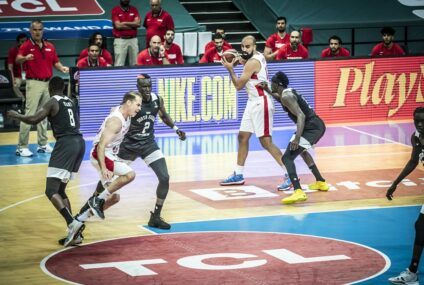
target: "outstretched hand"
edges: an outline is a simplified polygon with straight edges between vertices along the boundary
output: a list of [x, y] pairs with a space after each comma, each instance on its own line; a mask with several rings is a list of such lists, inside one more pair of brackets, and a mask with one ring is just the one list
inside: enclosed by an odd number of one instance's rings
[[179, 129], [177, 130], [176, 131], [177, 135], [178, 135], [180, 140], [183, 141], [186, 139], [186, 135], [185, 132]]
[[397, 186], [393, 185], [387, 190], [386, 194], [386, 198], [389, 200], [392, 200], [393, 196], [394, 191], [395, 193], [396, 187]]

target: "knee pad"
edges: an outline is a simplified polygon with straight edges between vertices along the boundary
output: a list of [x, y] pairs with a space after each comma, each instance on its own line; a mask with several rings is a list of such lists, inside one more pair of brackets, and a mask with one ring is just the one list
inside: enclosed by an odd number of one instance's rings
[[424, 246], [424, 214], [420, 213], [420, 214], [415, 224], [416, 236], [415, 241], [415, 245]]
[[45, 194], [48, 198], [50, 201], [54, 194], [58, 194], [60, 189], [61, 184], [61, 180], [57, 178], [49, 177], [48, 176], [46, 183], [46, 187]]

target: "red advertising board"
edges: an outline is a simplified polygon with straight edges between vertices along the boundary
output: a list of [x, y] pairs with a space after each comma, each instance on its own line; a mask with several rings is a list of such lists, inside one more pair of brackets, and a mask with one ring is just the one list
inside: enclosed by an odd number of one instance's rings
[[11, 17], [18, 17], [63, 16], [72, 16], [95, 15], [99, 15], [104, 14], [104, 11], [96, 0], [86, 0], [82, 1], [66, 0], [36, 0], [38, 1], [30, 0], [9, 0], [5, 1], [0, 1], [0, 18]]
[[404, 119], [411, 119], [413, 111], [417, 106], [424, 106], [424, 56], [414, 57], [354, 59], [346, 60], [317, 61], [315, 68], [315, 107], [318, 114], [328, 123], [336, 123], [362, 121], [366, 122], [373, 121]]

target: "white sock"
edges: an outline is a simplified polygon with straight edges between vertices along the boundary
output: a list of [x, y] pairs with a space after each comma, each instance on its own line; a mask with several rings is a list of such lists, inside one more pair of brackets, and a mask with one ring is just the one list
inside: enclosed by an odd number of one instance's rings
[[236, 176], [237, 175], [243, 175], [244, 170], [244, 166], [237, 165], [235, 169]]
[[106, 187], [105, 189], [102, 193], [98, 195], [98, 198], [106, 200], [111, 194]]
[[93, 217], [93, 214], [90, 209], [88, 209], [80, 215], [78, 216], [78, 220], [82, 222], [84, 222], [88, 220], [92, 215]]

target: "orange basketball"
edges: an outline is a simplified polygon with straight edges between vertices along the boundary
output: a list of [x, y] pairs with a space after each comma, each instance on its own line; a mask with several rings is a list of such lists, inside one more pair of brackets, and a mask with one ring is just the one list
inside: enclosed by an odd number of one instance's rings
[[238, 52], [234, 49], [231, 49], [224, 51], [222, 57], [224, 57], [225, 58], [227, 62], [232, 62], [234, 58], [238, 58], [239, 57]]

